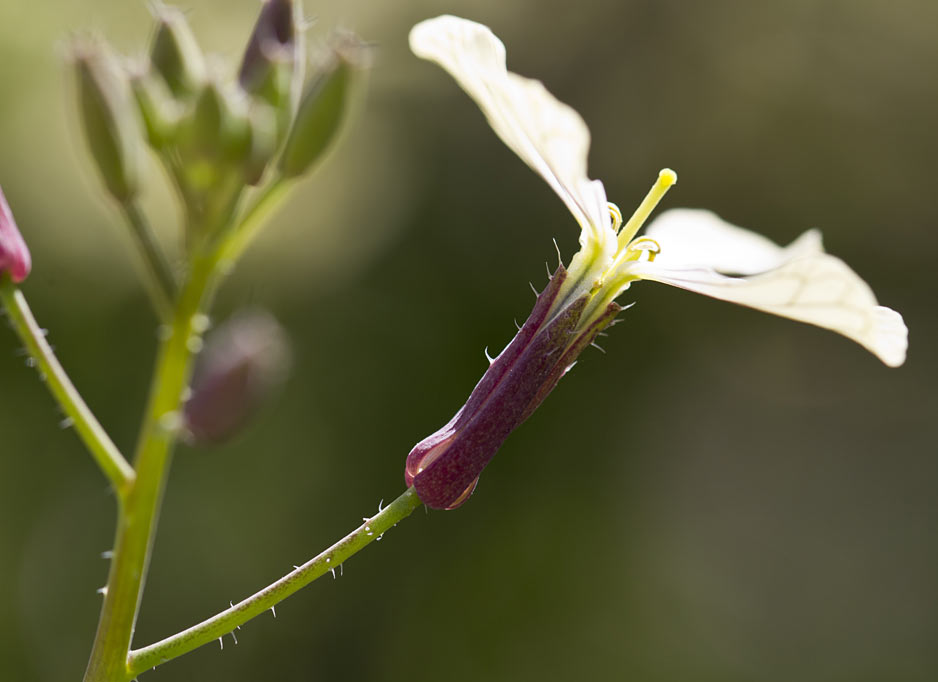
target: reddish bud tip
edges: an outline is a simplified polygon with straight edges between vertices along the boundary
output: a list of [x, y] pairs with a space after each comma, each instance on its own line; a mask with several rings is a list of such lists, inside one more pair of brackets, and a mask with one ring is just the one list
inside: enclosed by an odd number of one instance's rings
[[18, 229], [11, 210], [0, 187], [0, 274], [9, 272], [11, 278], [14, 283], [22, 282], [28, 275], [31, 269], [31, 258], [29, 250]]

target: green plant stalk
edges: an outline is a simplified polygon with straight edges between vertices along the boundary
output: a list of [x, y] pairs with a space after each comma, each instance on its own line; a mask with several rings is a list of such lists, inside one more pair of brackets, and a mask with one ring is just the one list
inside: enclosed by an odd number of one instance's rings
[[245, 213], [236, 229], [227, 237], [218, 250], [218, 258], [223, 268], [229, 269], [240, 257], [263, 225], [266, 219], [286, 195], [292, 184], [288, 179], [279, 176], [274, 179], [263, 189], [249, 209]]
[[181, 424], [180, 405], [190, 376], [192, 352], [200, 342], [201, 329], [197, 319], [217, 280], [216, 258], [197, 256], [178, 300], [172, 322], [160, 347], [149, 400], [135, 459], [136, 479], [119, 514], [113, 557], [103, 606], [89, 664], [84, 678], [86, 682], [119, 682], [132, 679], [126, 664], [156, 530], [159, 508], [168, 474], [172, 451]]
[[59, 362], [45, 337], [45, 333], [38, 325], [23, 294], [11, 281], [8, 274], [1, 274], [0, 279], [0, 299], [8, 314], [11, 324], [62, 411], [72, 423], [78, 435], [116, 491], [119, 500], [123, 503], [135, 479], [134, 471], [82, 399]]
[[153, 644], [130, 652], [128, 669], [131, 675], [135, 675], [189, 652], [205, 644], [218, 640], [249, 620], [271, 609], [281, 601], [328, 572], [336, 570], [348, 559], [412, 513], [421, 503], [413, 488], [409, 488], [405, 493], [342, 539], [309, 561], [265, 588], [203, 622]]
[[176, 279], [162, 249], [159, 244], [149, 224], [135, 200], [129, 200], [120, 204], [121, 211], [132, 231], [146, 267], [148, 290], [155, 309], [161, 320], [168, 321], [173, 314], [173, 305], [177, 292]]
[[[84, 678], [85, 682], [125, 682], [134, 676], [129, 667], [129, 652], [155, 536], [160, 505], [169, 471], [171, 457], [181, 423], [180, 411], [183, 394], [190, 378], [193, 348], [201, 343], [201, 330], [196, 322], [219, 280], [228, 273], [277, 200], [283, 196], [288, 183], [275, 181], [262, 193], [228, 237], [215, 247], [194, 257], [189, 275], [177, 300], [167, 333], [161, 344], [151, 387], [151, 394], [134, 461], [136, 480], [127, 493], [124, 505], [119, 512], [113, 556], [104, 600], [90, 660]], [[203, 233], [211, 234], [211, 225], [203, 225]]]

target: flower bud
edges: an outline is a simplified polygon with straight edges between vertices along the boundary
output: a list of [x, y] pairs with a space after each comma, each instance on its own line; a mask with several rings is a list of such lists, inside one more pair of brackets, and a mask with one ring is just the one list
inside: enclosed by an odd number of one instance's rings
[[158, 23], [150, 56], [151, 63], [156, 72], [162, 76], [170, 90], [177, 97], [184, 97], [197, 92], [205, 79], [205, 60], [183, 12], [177, 8], [161, 4], [155, 4], [156, 19]]
[[260, 407], [266, 403], [285, 378], [290, 362], [289, 346], [283, 330], [270, 315], [262, 312], [251, 312], [236, 316], [211, 334], [196, 366], [190, 398], [184, 406], [185, 423], [193, 441], [202, 444], [216, 444], [228, 439], [244, 428]]
[[160, 150], [166, 147], [173, 140], [180, 117], [179, 104], [173, 98], [165, 81], [149, 72], [131, 75], [130, 82], [131, 88], [139, 110], [149, 144], [156, 150]]
[[293, 116], [302, 83], [305, 63], [302, 32], [299, 26], [301, 13], [300, 4], [289, 0], [264, 0], [261, 11], [245, 51], [239, 73], [239, 83], [245, 91], [263, 100], [276, 109], [287, 122]]
[[0, 187], [0, 276], [8, 272], [14, 283], [19, 283], [27, 277], [31, 269], [31, 258], [29, 250], [18, 229], [11, 210]]
[[139, 126], [131, 99], [126, 75], [105, 47], [99, 43], [85, 42], [76, 45], [73, 52], [74, 64], [77, 70], [78, 90], [83, 126], [90, 150], [108, 190], [118, 201], [126, 201], [137, 193], [139, 185]]
[[407, 457], [405, 475], [406, 484], [414, 487], [422, 502], [431, 508], [452, 509], [459, 506], [471, 495], [482, 471], [510, 433], [528, 418], [573, 365], [578, 355], [622, 309], [613, 302], [600, 315], [583, 327], [578, 326], [590, 295], [586, 294], [571, 302], [561, 300], [560, 293], [567, 274], [561, 265], [547, 287], [539, 296], [532, 312], [515, 337], [490, 365], [465, 404], [445, 426], [416, 445]]
[[354, 86], [367, 65], [367, 49], [354, 35], [346, 33], [337, 37], [319, 69], [303, 95], [280, 161], [280, 170], [283, 176], [289, 178], [303, 174], [319, 159], [333, 141], [345, 118]]
[[246, 104], [243, 97], [215, 82], [208, 82], [201, 90], [190, 115], [180, 122], [176, 139], [183, 171], [192, 188], [202, 192], [212, 189], [228, 166], [244, 163], [250, 153], [251, 133]]

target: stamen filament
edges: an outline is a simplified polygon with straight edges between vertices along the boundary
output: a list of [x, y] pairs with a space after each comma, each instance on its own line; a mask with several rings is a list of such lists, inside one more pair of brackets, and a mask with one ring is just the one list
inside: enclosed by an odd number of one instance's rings
[[670, 187], [677, 182], [677, 174], [672, 170], [667, 168], [660, 171], [658, 179], [629, 220], [618, 234], [618, 247], [620, 252], [625, 249]]

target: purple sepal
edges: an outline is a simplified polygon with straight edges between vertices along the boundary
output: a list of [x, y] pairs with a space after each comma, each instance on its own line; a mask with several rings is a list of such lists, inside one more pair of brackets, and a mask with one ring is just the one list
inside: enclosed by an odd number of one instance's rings
[[0, 187], [0, 273], [9, 272], [11, 278], [14, 283], [22, 282], [28, 275], [31, 269], [31, 257], [28, 248], [17, 227], [10, 208]]
[[586, 294], [560, 310], [552, 309], [568, 273], [560, 266], [545, 289], [539, 296], [532, 312], [513, 340], [492, 363], [463, 406], [445, 426], [416, 445], [408, 456], [405, 469], [406, 484], [414, 486], [422, 502], [432, 508], [453, 509], [468, 499], [481, 472], [498, 450], [507, 436], [530, 416], [573, 363], [578, 355], [615, 316], [622, 309], [613, 303], [587, 328], [578, 330], [577, 325], [589, 299]]

